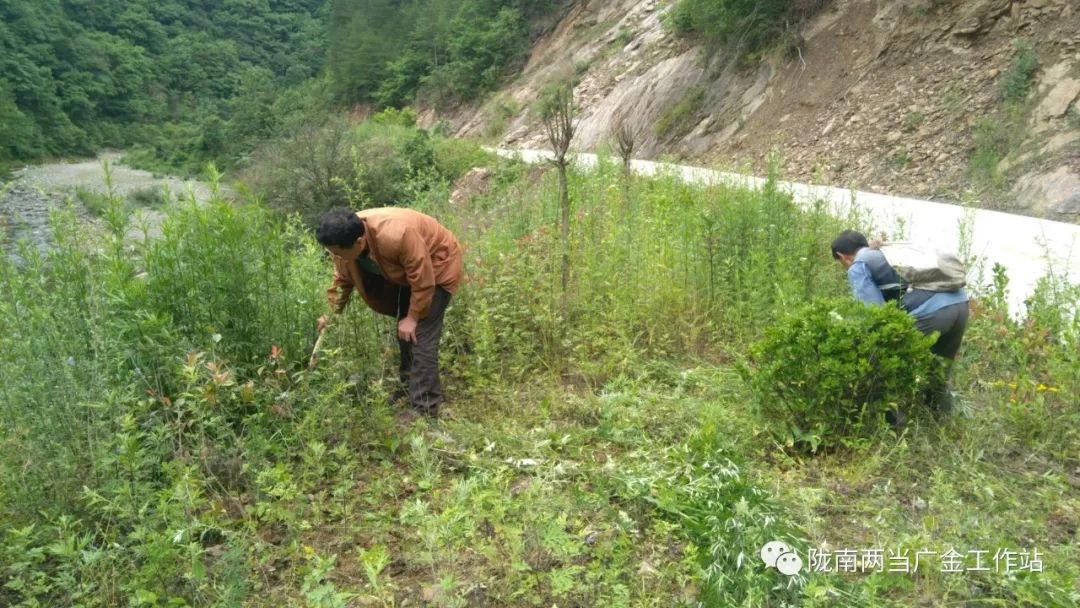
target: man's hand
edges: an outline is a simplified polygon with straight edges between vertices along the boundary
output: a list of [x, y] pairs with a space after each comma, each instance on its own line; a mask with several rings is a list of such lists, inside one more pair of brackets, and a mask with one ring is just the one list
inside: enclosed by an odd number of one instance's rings
[[416, 331], [417, 321], [410, 317], [406, 317], [399, 321], [398, 328], [398, 336], [400, 340], [411, 343], [417, 343]]
[[327, 315], [323, 315], [318, 319], [317, 324], [317, 332], [322, 333], [329, 324], [329, 318]]

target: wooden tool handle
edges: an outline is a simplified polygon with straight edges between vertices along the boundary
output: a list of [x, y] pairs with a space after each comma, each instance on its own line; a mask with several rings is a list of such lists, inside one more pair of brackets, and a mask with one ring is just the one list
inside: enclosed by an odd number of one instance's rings
[[309, 370], [313, 370], [316, 366], [318, 361], [318, 353], [323, 343], [326, 333], [325, 327], [320, 333], [315, 343], [310, 357], [308, 366]]

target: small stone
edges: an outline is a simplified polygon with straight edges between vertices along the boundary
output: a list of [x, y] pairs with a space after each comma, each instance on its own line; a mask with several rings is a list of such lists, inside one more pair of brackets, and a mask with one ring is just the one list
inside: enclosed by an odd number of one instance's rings
[[439, 594], [439, 589], [433, 586], [423, 587], [421, 594], [423, 601], [428, 602], [434, 602], [438, 598]]
[[1080, 175], [1071, 171], [1069, 167], [1063, 166], [1052, 172], [1022, 176], [1013, 190], [1014, 205], [1019, 208], [1030, 209], [1037, 214], [1058, 220], [1075, 221], [1080, 213]]
[[1058, 82], [1035, 111], [1035, 120], [1040, 121], [1064, 117], [1070, 107], [1080, 94], [1080, 80], [1074, 79], [1065, 79]]
[[928, 503], [923, 499], [919, 497], [915, 497], [912, 502], [912, 505], [915, 510], [920, 511], [926, 510], [928, 507]]

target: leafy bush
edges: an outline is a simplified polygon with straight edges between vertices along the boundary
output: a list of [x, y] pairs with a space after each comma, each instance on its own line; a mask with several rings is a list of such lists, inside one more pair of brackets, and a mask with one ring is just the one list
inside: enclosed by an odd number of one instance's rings
[[886, 412], [896, 409], [909, 415], [921, 414], [920, 396], [936, 363], [929, 349], [934, 339], [920, 335], [909, 315], [895, 306], [870, 307], [853, 300], [817, 300], [793, 313], [765, 332], [765, 337], [751, 348], [752, 371], [748, 373], [763, 415], [789, 445], [798, 444], [816, 452], [818, 448], [844, 445], [851, 440], [871, 436], [881, 429]]
[[160, 186], [150, 186], [131, 191], [127, 196], [131, 204], [140, 207], [159, 208], [164, 206], [169, 203], [170, 197], [168, 191], [164, 188]]
[[285, 213], [298, 212], [307, 223], [314, 223], [327, 209], [337, 206], [364, 208], [382, 206], [413, 205], [435, 187], [452, 181], [473, 167], [490, 164], [492, 156], [473, 143], [447, 139], [409, 125], [415, 122], [415, 114], [410, 110], [389, 109], [375, 115], [373, 119], [354, 126], [345, 119], [335, 119], [322, 124], [310, 124], [300, 127], [284, 142], [265, 146], [243, 176], [254, 192], [264, 199], [270, 207]]
[[397, 109], [392, 107], [388, 107], [371, 117], [373, 123], [387, 125], [394, 125], [407, 128], [415, 127], [417, 122], [417, 116], [415, 111], [410, 108]]
[[353, 147], [355, 160], [361, 165], [359, 183], [363, 193], [372, 206], [408, 204], [412, 190], [410, 182], [422, 172], [434, 167], [434, 155], [430, 137], [425, 131], [390, 124], [384, 125], [364, 123], [354, 131]]
[[477, 146], [474, 142], [458, 139], [439, 137], [432, 137], [431, 142], [434, 155], [436, 169], [440, 175], [453, 179], [465, 174], [474, 167], [491, 166], [504, 164], [499, 157]]
[[521, 112], [521, 104], [511, 97], [503, 95], [499, 95], [489, 104], [488, 117], [488, 122], [485, 128], [485, 136], [489, 138], [496, 139], [500, 137], [505, 131], [511, 120]]
[[1031, 90], [1034, 75], [1038, 68], [1038, 58], [1032, 46], [1025, 41], [1016, 41], [1016, 53], [1013, 58], [1008, 69], [1003, 73], [1001, 80], [1001, 95], [1006, 102], [1015, 103], [1024, 101], [1028, 96]]
[[358, 208], [401, 204], [407, 201], [410, 180], [416, 173], [414, 168], [431, 166], [433, 160], [430, 139], [421, 131], [396, 125], [367, 123], [354, 129], [343, 120], [337, 120], [321, 125], [309, 125], [298, 130], [284, 144], [266, 146], [245, 177], [257, 193], [264, 197], [271, 207], [285, 213], [298, 211], [307, 223], [312, 223], [328, 209], [337, 206], [352, 206]]

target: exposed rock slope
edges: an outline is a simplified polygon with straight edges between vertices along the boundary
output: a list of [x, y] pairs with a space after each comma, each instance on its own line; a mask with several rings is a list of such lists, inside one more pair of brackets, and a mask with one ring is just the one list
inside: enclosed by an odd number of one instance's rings
[[[749, 68], [721, 52], [710, 53], [670, 32], [662, 23], [669, 4], [655, 0], [594, 0], [578, 3], [554, 29], [539, 40], [522, 75], [481, 107], [450, 117], [460, 134], [491, 137], [506, 146], [543, 147], [543, 134], [528, 110], [538, 91], [558, 77], [574, 77], [580, 113], [577, 147], [583, 151], [602, 148], [615, 117], [624, 115], [638, 130], [641, 140], [638, 156], [651, 159], [665, 154], [695, 162], [764, 172], [771, 152], [777, 152], [787, 178], [1013, 210], [1068, 221], [1080, 221], [1080, 6], [1070, 0], [829, 0], [798, 28], [791, 41]], [[1016, 57], [1025, 53], [1037, 62], [1029, 78], [1017, 79]], [[1003, 93], [1009, 84], [1031, 92], [1017, 101], [1006, 101]]]

